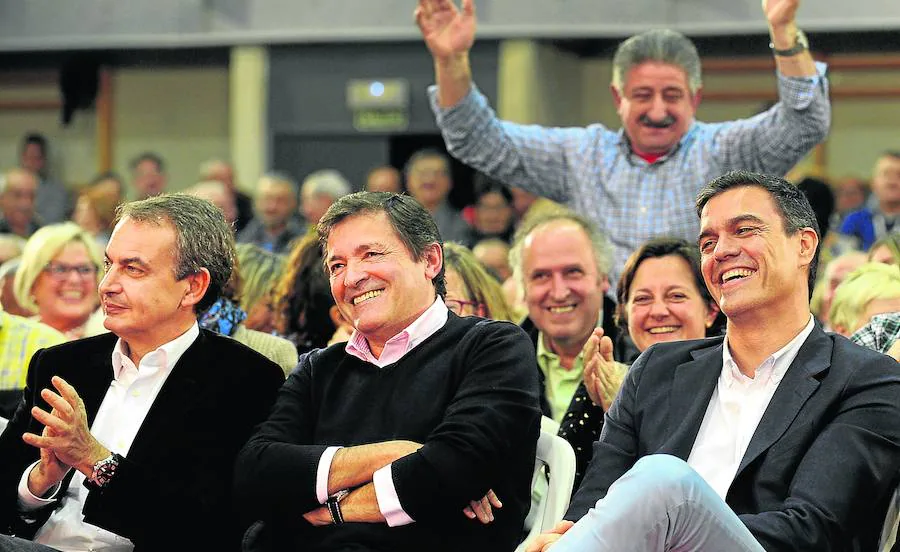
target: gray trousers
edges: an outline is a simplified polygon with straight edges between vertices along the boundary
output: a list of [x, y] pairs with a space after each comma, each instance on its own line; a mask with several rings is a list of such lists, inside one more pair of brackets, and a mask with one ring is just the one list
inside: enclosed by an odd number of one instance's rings
[[666, 455], [651, 455], [641, 459], [611, 486], [607, 494], [552, 547], [552, 552], [614, 551], [743, 552], [764, 552], [763, 548], [731, 509], [700, 476], [681, 459]]

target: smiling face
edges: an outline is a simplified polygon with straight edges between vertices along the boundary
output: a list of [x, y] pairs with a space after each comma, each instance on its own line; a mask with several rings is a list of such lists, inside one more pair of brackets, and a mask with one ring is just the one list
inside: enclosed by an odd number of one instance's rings
[[644, 259], [636, 270], [628, 295], [626, 308], [629, 334], [639, 350], [643, 351], [654, 343], [661, 342], [704, 338], [707, 327], [712, 324], [719, 309], [708, 305], [696, 286], [693, 274], [687, 261], [677, 254]]
[[607, 278], [598, 271], [591, 243], [586, 233], [574, 223], [563, 220], [550, 222], [537, 228], [524, 240], [522, 251], [522, 272], [524, 279], [525, 298], [530, 318], [549, 340], [548, 345], [556, 352], [570, 352], [581, 348], [598, 322], [604, 294], [609, 286]]
[[469, 292], [463, 279], [454, 269], [447, 267], [445, 269], [446, 288], [445, 303], [450, 310], [459, 316], [484, 316], [484, 306], [477, 303]]
[[78, 241], [72, 241], [65, 245], [50, 262], [45, 270], [41, 272], [32, 287], [32, 293], [37, 304], [40, 321], [60, 331], [65, 332], [83, 325], [98, 305], [97, 280], [97, 267], [91, 259], [85, 245]]
[[335, 303], [344, 319], [350, 322], [354, 328], [365, 336], [374, 355], [380, 355], [386, 341], [410, 325], [434, 302], [436, 293], [431, 280], [440, 272], [443, 260], [440, 246], [436, 244], [427, 247], [422, 259], [415, 259], [390, 223], [385, 212], [354, 214], [334, 226], [328, 236], [325, 255], [331, 290]]
[[427, 209], [432, 210], [439, 206], [447, 196], [452, 186], [450, 168], [446, 160], [440, 156], [433, 155], [419, 158], [409, 169], [407, 175], [407, 188], [410, 194]]
[[808, 267], [814, 256], [818, 240], [814, 230], [802, 229], [791, 235], [786, 234], [781, 215], [768, 191], [758, 186], [740, 186], [720, 193], [708, 200], [701, 213], [701, 232], [699, 240], [702, 274], [709, 290], [729, 320], [729, 326], [743, 315], [752, 312], [774, 324], [783, 315], [802, 315], [805, 308], [808, 313], [808, 292], [807, 275]]
[[616, 108], [633, 149], [637, 152], [649, 154], [664, 154], [671, 150], [680, 140], [692, 124], [700, 96], [699, 92], [691, 95], [686, 72], [676, 65], [652, 61], [646, 61], [628, 70], [622, 91], [612, 86], [612, 92]]

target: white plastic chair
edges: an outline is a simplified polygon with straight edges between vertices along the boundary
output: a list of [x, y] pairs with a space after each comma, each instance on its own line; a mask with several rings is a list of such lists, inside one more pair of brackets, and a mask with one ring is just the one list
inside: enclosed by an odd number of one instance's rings
[[568, 507], [575, 479], [576, 461], [574, 452], [570, 444], [554, 432], [547, 431], [553, 424], [543, 424], [537, 445], [537, 450], [532, 482], [532, 489], [540, 478], [546, 478], [544, 469], [545, 465], [549, 473], [549, 485], [538, 503], [533, 504], [526, 521], [531, 520], [527, 538], [517, 547], [516, 552], [523, 552], [528, 543], [539, 534], [552, 528], [562, 519]]

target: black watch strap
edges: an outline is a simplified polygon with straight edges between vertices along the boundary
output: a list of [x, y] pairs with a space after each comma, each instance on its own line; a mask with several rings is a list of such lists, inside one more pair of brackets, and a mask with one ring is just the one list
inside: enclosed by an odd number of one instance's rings
[[344, 523], [342, 512], [339, 503], [341, 500], [349, 494], [349, 490], [342, 490], [327, 499], [326, 504], [333, 523], [335, 525], [339, 525]]

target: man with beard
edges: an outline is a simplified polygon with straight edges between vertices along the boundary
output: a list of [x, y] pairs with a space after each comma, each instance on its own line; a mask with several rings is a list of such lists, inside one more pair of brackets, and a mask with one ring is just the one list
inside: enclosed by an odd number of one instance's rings
[[472, 79], [468, 53], [474, 42], [476, 22], [474, 0], [463, 0], [460, 11], [451, 0], [420, 0], [414, 15], [434, 60], [437, 86], [430, 88], [431, 103], [449, 152], [469, 166], [507, 184], [554, 200], [593, 220], [599, 230], [612, 238], [616, 255], [609, 281], [616, 282], [629, 254], [650, 237], [663, 234], [694, 240], [699, 228], [693, 209], [693, 197], [704, 184], [727, 170], [740, 169], [783, 175], [828, 134], [830, 111], [824, 65], [813, 63], [806, 38], [794, 22], [799, 0], [763, 0], [763, 10], [768, 23], [778, 76], [779, 101], [771, 109], [749, 119], [710, 124], [694, 121], [702, 87], [699, 55], [689, 39], [672, 30], [653, 30], [633, 36], [620, 45], [613, 60], [612, 97], [623, 126], [619, 132], [597, 123], [586, 128], [546, 128], [533, 125], [525, 126], [499, 120]]

